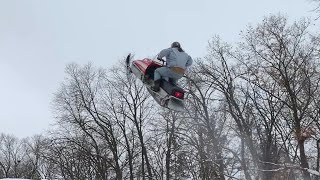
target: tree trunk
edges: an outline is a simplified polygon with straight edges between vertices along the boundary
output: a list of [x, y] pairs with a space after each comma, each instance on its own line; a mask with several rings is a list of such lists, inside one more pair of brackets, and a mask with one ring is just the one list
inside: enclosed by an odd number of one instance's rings
[[245, 144], [243, 139], [241, 139], [241, 165], [245, 175], [245, 179], [250, 180], [252, 180], [249, 172], [247, 171], [249, 170], [246, 164], [245, 157], [245, 151], [244, 147], [245, 149]]
[[[166, 162], [166, 179], [168, 180], [173, 179], [170, 176], [170, 167], [171, 153], [171, 149], [173, 148], [171, 148], [174, 136], [175, 130], [175, 117], [173, 117], [172, 120], [173, 120], [172, 125], [170, 129], [167, 145]], [[169, 132], [169, 126], [167, 123], [167, 128]]]
[[[309, 168], [308, 161], [305, 153], [304, 142], [304, 140], [299, 140], [298, 142], [299, 150], [301, 161], [301, 167], [304, 168], [310, 169]], [[311, 180], [310, 174], [307, 170], [303, 170], [303, 176], [304, 180]]]
[[222, 153], [221, 148], [217, 148], [218, 150], [217, 155], [217, 159], [219, 166], [219, 179], [221, 180], [225, 180], [224, 173], [224, 164], [223, 157]]
[[[320, 169], [320, 139], [318, 140], [317, 141], [317, 162], [316, 171], [318, 171], [319, 173]], [[318, 176], [317, 175], [316, 180], [320, 180], [320, 177]]]
[[152, 172], [151, 167], [147, 153], [147, 151], [145, 147], [145, 144], [142, 142], [141, 141], [142, 145], [141, 143], [142, 149], [142, 157], [143, 155], [146, 163], [148, 174], [148, 178], [151, 179], [152, 179]]

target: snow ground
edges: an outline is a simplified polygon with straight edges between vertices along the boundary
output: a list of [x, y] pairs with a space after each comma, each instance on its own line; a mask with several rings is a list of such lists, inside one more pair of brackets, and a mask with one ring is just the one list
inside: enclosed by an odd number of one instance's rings
[[31, 180], [29, 179], [24, 179], [10, 178], [6, 178], [4, 179], [0, 179], [1, 180]]
[[31, 180], [29, 179], [24, 179], [10, 178], [6, 178], [4, 179], [0, 179], [1, 180]]

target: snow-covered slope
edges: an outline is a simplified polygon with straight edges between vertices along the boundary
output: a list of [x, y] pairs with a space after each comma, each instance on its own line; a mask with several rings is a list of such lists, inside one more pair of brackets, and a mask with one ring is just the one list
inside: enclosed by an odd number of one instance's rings
[[4, 179], [0, 179], [1, 180], [31, 180], [29, 179], [25, 179], [11, 178], [6, 178]]
[[29, 179], [24, 179], [10, 178], [6, 178], [4, 179], [0, 179], [1, 180], [31, 180]]

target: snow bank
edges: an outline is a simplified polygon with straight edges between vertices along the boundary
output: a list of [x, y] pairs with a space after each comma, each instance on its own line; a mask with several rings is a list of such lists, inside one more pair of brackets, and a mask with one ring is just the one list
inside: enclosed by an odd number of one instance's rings
[[[1, 180], [31, 180], [33, 179], [28, 179], [14, 178], [3, 178], [5, 179], [0, 179]], [[48, 180], [46, 179], [41, 179], [44, 180]]]
[[30, 179], [24, 179], [10, 178], [6, 178], [4, 179], [0, 179], [1, 180], [32, 180]]

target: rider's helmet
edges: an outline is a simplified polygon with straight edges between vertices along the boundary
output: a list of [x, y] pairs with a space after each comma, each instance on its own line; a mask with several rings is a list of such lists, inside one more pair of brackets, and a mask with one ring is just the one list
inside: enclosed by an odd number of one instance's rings
[[179, 42], [174, 42], [171, 44], [171, 48], [181, 48], [181, 46]]

